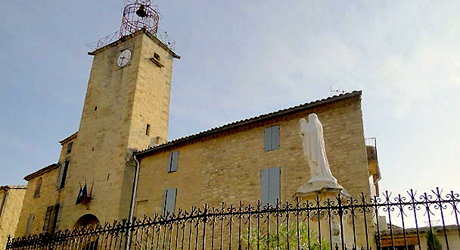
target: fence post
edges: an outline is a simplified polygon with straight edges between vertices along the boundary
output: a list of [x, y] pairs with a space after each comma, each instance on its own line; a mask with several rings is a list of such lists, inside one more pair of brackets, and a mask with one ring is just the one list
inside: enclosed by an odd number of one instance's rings
[[8, 235], [6, 247], [6, 250], [8, 250], [10, 246], [11, 242], [10, 243], [11, 239], [11, 235]]
[[208, 204], [206, 203], [204, 208], [203, 219], [203, 236], [202, 245], [202, 249], [205, 250], [206, 236], [206, 226], [207, 220], [208, 208]]

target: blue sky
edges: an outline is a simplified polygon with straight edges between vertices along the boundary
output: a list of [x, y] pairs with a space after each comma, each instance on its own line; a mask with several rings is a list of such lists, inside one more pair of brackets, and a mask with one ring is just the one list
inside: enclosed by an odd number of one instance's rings
[[[460, 39], [460, 2], [456, 1], [255, 1], [171, 1], [159, 0], [154, 2], [162, 14], [159, 26], [176, 40], [176, 52], [183, 58], [175, 61], [170, 116], [170, 139], [192, 134], [223, 124], [331, 96], [330, 88], [348, 91], [363, 90], [363, 118], [366, 137], [377, 137], [379, 160], [383, 178], [380, 188], [398, 193], [411, 189], [426, 191], [438, 186], [446, 190], [458, 190], [460, 151], [458, 130], [460, 101], [460, 51], [457, 46]], [[121, 22], [122, 0], [113, 1], [22, 1], [2, 0], [0, 4], [0, 114], [0, 185], [25, 183], [22, 178], [33, 171], [57, 161], [60, 148], [58, 141], [77, 131], [92, 60], [85, 45], [118, 30]]]

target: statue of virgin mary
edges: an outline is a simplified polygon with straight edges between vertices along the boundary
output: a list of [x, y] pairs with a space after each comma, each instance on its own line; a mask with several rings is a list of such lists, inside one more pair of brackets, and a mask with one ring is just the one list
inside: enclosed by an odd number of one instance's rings
[[303, 118], [299, 120], [300, 128], [300, 137], [302, 138], [303, 154], [307, 161], [310, 168], [311, 177], [309, 183], [322, 181], [323, 182], [330, 182], [337, 183], [336, 178], [332, 175], [327, 158], [323, 134], [323, 127], [316, 114], [314, 113], [308, 115], [308, 121]]

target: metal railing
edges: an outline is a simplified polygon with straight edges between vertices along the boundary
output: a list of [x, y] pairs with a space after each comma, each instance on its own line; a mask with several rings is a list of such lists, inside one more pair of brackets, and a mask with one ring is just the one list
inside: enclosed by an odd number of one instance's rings
[[377, 147], [376, 138], [374, 137], [372, 138], [367, 138], [366, 137], [365, 142], [368, 158], [368, 160], [375, 161], [379, 160], [378, 159], [377, 151]]
[[293, 203], [284, 203], [273, 206], [262, 206], [259, 202], [256, 206], [240, 204], [236, 206], [222, 204], [218, 207], [192, 208], [189, 212], [180, 210], [176, 214], [163, 216], [157, 215], [136, 220], [130, 225], [126, 220], [92, 228], [79, 229], [51, 234], [36, 235], [22, 238], [8, 239], [7, 249], [308, 249], [312, 250], [341, 249], [437, 249], [438, 245], [445, 249], [459, 249], [460, 235], [459, 216], [459, 194], [452, 192], [444, 193], [437, 188], [431, 192], [418, 194], [411, 189], [406, 196], [393, 196], [386, 191], [381, 198], [377, 197], [370, 199], [363, 194], [357, 199], [351, 197], [319, 198], [309, 201], [297, 201]]
[[[88, 48], [92, 50], [96, 50], [101, 48], [114, 42], [120, 39], [120, 31], [116, 31], [100, 39], [96, 42], [85, 44]], [[157, 33], [155, 34], [154, 35], [171, 50], [174, 51], [176, 43], [174, 39], [170, 36], [168, 34], [166, 31], [164, 31], [158, 27]]]

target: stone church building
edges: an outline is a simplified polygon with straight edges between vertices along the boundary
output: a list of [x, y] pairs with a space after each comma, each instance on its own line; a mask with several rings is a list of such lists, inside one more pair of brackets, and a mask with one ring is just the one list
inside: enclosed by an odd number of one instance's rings
[[137, 216], [172, 213], [179, 209], [188, 210], [193, 206], [200, 207], [207, 203], [211, 206], [217, 206], [223, 202], [227, 204], [237, 204], [241, 201], [246, 204], [282, 202], [293, 202], [296, 191], [310, 179], [309, 168], [302, 154], [302, 145], [299, 136], [299, 120], [315, 112], [323, 124], [325, 144], [332, 174], [353, 197], [363, 193], [369, 197], [377, 192], [380, 175], [375, 153], [375, 145], [366, 146], [361, 107], [361, 92], [357, 91], [303, 104], [239, 121], [168, 142], [168, 129], [172, 70], [174, 59], [181, 58], [147, 29], [140, 29], [90, 53], [94, 57], [78, 132], [74, 133], [60, 142], [62, 146], [58, 161], [24, 177], [28, 182], [15, 237], [105, 223]]

